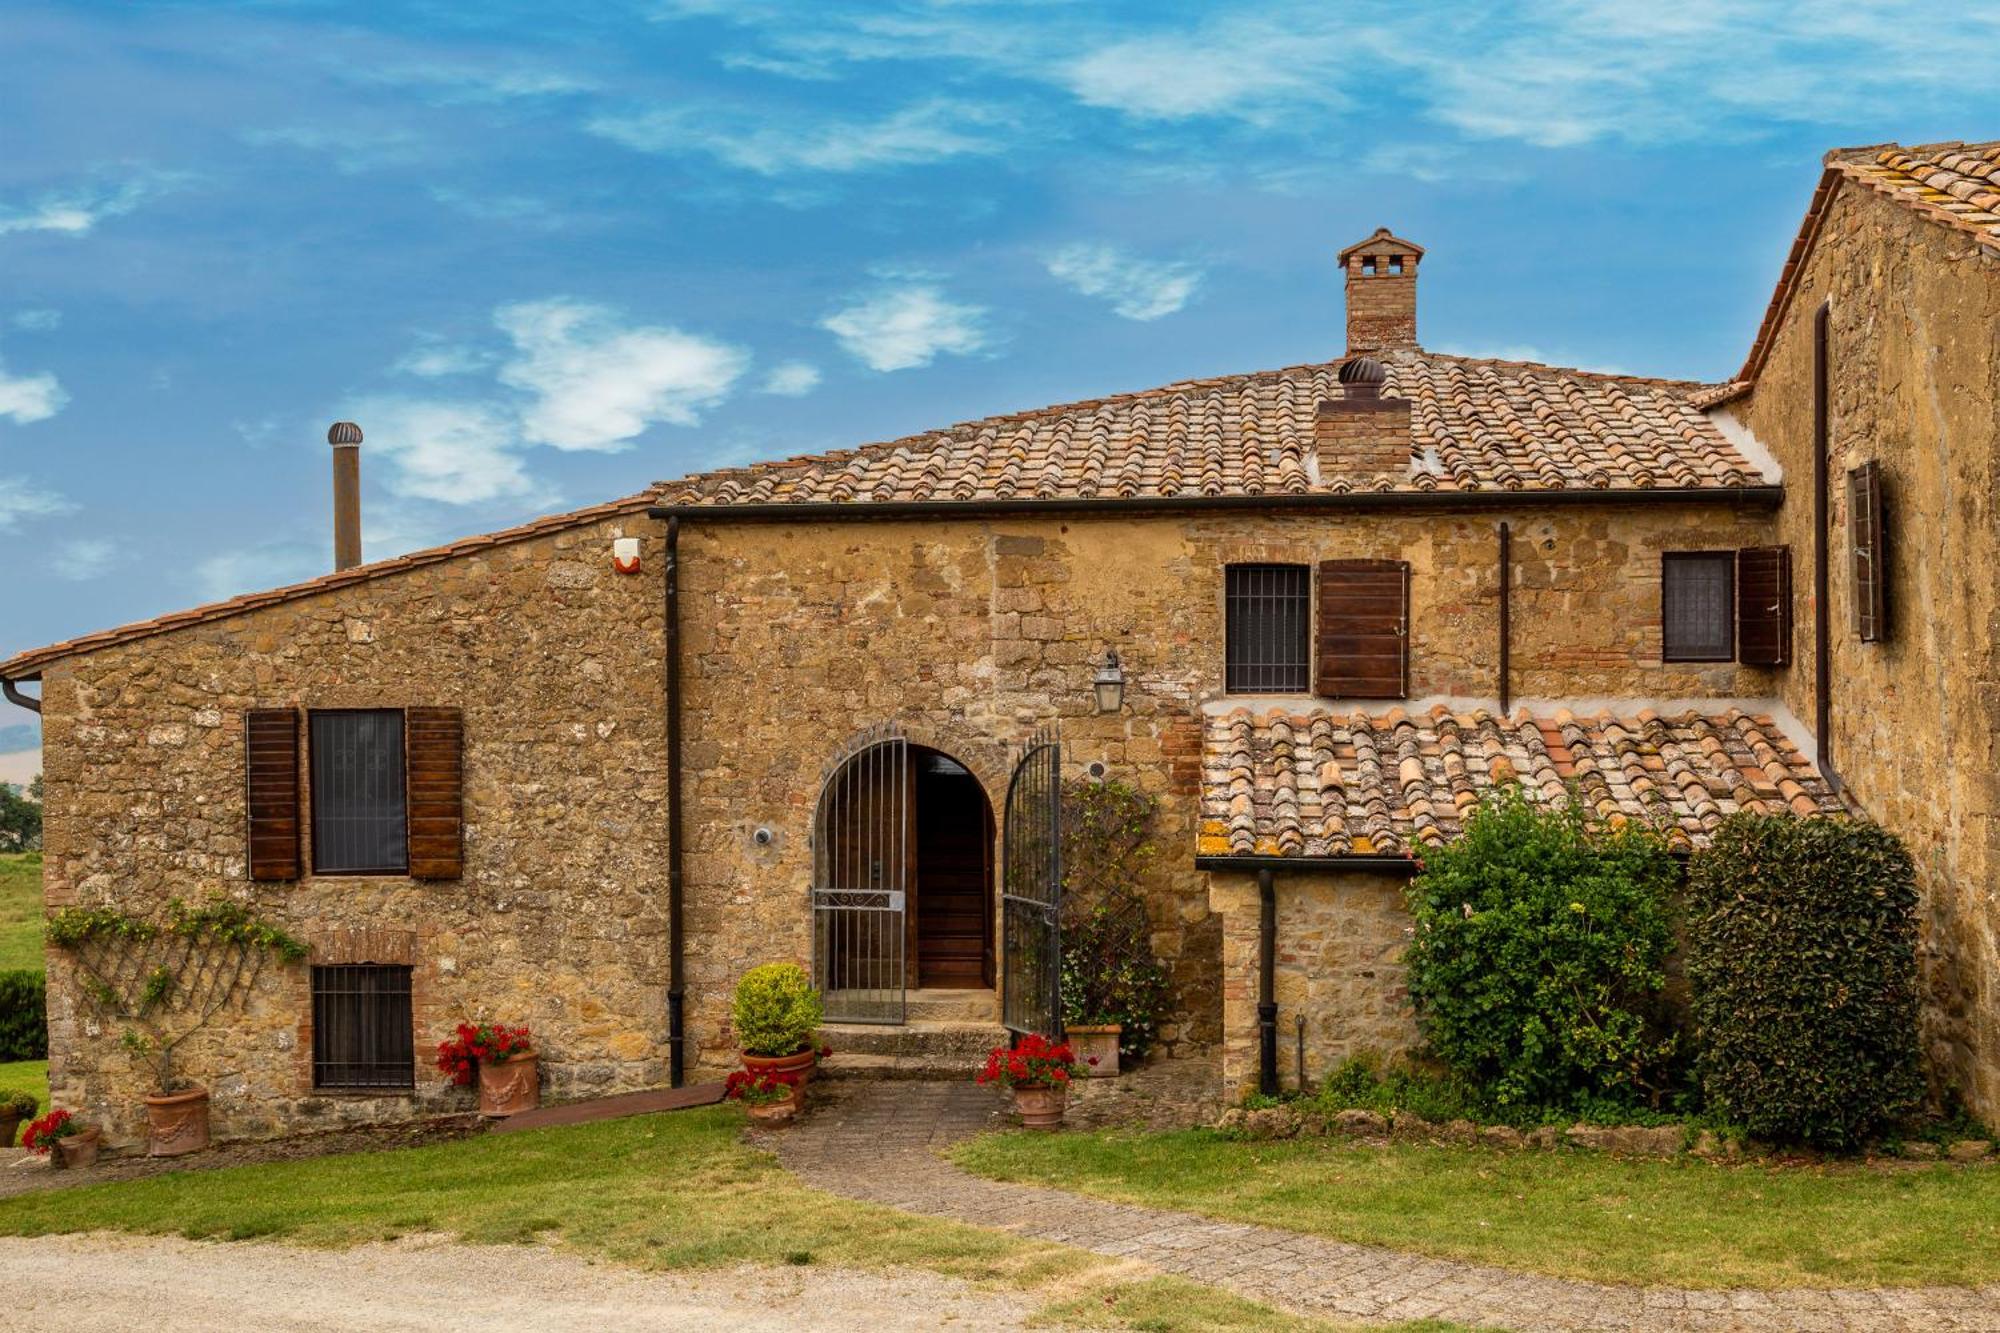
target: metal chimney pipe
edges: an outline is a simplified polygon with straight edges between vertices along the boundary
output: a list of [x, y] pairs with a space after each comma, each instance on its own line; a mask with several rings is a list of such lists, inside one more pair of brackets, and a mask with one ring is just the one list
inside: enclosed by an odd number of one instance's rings
[[333, 521], [334, 567], [337, 572], [361, 564], [361, 536], [359, 482], [359, 449], [363, 436], [359, 426], [351, 422], [336, 422], [328, 430], [328, 442], [333, 448]]

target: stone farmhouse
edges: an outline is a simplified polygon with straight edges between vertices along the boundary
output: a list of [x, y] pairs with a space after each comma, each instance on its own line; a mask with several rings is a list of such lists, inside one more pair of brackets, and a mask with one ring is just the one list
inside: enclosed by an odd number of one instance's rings
[[[1161, 797], [1163, 854], [1146, 894], [1177, 999], [1159, 1058], [1215, 1061], [1232, 1091], [1290, 1077], [1299, 1033], [1313, 1074], [1348, 1053], [1414, 1042], [1399, 978], [1412, 850], [1453, 833], [1480, 793], [1509, 782], [1654, 826], [1686, 849], [1734, 809], [1864, 812], [1907, 838], [1921, 866], [1927, 1057], [1935, 1081], [2000, 1117], [2000, 604], [1990, 572], [2000, 565], [2000, 142], [1833, 151], [1741, 372], [1728, 383], [1686, 383], [1435, 353], [1418, 336], [1422, 247], [1383, 230], [1342, 251], [1348, 336], [1338, 359], [1068, 403], [829, 454], [699, 474], [573, 513], [362, 566], [351, 502], [336, 506], [340, 567], [322, 578], [21, 653], [0, 665], [10, 698], [38, 680], [46, 748], [46, 891], [51, 907], [230, 895], [310, 942], [308, 964], [276, 971], [181, 1059], [213, 1092], [217, 1133], [252, 1137], [460, 1105], [425, 1055], [461, 1016], [533, 1024], [552, 1097], [605, 1094], [703, 1077], [734, 1062], [728, 996], [746, 967], [785, 958], [812, 965], [845, 1057], [864, 1069], [937, 1059], [1049, 1021], [1050, 782], [1109, 773]], [[129, 1141], [142, 1132], [141, 1084], [59, 948], [49, 952], [52, 1091]], [[360, 432], [334, 432], [344, 468]]]

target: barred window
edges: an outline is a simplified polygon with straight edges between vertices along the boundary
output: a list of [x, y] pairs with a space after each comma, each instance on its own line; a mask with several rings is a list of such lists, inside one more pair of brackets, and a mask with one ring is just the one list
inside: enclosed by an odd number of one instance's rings
[[411, 967], [398, 965], [346, 964], [311, 967], [314, 1088], [336, 1090], [407, 1090], [414, 1087], [414, 1045], [411, 996]]
[[1310, 567], [1305, 565], [1245, 564], [1226, 568], [1226, 690], [1237, 693], [1305, 693], [1310, 687]]
[[404, 749], [404, 713], [400, 710], [315, 710], [310, 716], [312, 841], [314, 872], [322, 874], [406, 874], [409, 866]]
[[1733, 660], [1735, 606], [1734, 587], [1735, 551], [1665, 553], [1662, 568], [1662, 612], [1663, 660], [1671, 662], [1712, 662]]

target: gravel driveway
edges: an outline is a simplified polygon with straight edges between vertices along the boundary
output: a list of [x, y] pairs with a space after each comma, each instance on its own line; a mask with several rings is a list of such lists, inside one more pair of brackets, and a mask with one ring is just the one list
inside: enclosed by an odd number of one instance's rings
[[948, 1328], [1022, 1330], [1034, 1304], [1025, 1298], [978, 1291], [956, 1280], [914, 1271], [881, 1274], [828, 1268], [750, 1268], [680, 1275], [656, 1275], [594, 1264], [542, 1247], [463, 1246], [440, 1237], [421, 1237], [339, 1251], [93, 1233], [28, 1239], [0, 1237], [1, 1330], [120, 1333], [166, 1327], [345, 1333], [492, 1333], [494, 1329], [605, 1333], [724, 1328], [759, 1333], [802, 1329], [863, 1329], [881, 1333]]

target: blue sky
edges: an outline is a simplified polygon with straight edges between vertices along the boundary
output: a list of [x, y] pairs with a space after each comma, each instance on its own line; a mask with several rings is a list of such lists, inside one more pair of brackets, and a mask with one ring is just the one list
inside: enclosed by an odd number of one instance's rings
[[626, 493], [684, 471], [888, 437], [966, 418], [1203, 375], [1332, 358], [1343, 348], [1336, 249], [1383, 224], [1427, 246], [1419, 325], [1427, 346], [1653, 374], [1723, 379], [1739, 364], [1829, 146], [2000, 135], [2000, 95], [1970, 73], [2000, 66], [2000, 5], [1964, 6], [1948, 27], [1925, 5], [1602, 0], [1456, 5], [728, 2], [36, 5], [13, 0], [0, 20], [0, 551], [9, 571], [0, 653], [327, 569], [327, 422], [361, 421], [370, 559]]

